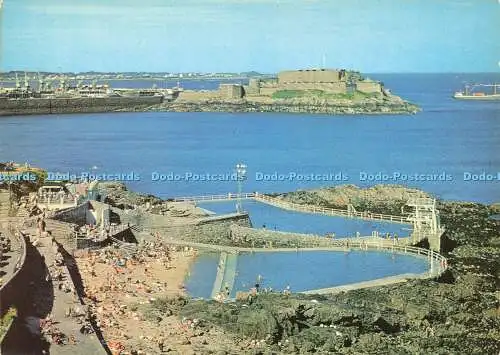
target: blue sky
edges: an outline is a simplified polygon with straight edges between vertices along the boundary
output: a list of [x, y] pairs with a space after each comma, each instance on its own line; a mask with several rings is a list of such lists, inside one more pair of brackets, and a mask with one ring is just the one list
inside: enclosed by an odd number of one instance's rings
[[500, 70], [500, 0], [234, 0], [4, 0], [0, 27], [1, 45], [0, 70], [81, 71], [166, 71], [237, 72], [253, 70], [264, 72], [273, 72], [286, 68], [320, 67], [326, 57], [326, 66], [356, 69], [365, 72], [496, 72]]

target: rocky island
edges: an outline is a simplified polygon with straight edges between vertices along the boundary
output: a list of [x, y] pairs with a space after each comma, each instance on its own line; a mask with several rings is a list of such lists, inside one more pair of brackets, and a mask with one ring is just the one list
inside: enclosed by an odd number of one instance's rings
[[383, 83], [362, 77], [360, 73], [346, 70], [316, 69], [309, 70], [283, 71], [274, 78], [250, 78], [248, 85], [234, 84], [221, 84], [218, 90], [197, 90], [182, 91], [174, 101], [168, 101], [139, 110], [152, 111], [197, 112], [278, 112], [301, 113], [338, 114], [414, 114], [420, 111], [419, 107], [391, 93], [388, 89], [384, 88]]

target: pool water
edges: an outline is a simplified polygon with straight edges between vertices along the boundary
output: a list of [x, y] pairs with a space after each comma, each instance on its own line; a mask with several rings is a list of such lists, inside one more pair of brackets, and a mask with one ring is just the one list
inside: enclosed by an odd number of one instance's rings
[[[261, 228], [264, 226], [270, 230], [275, 230], [290, 232], [323, 235], [334, 233], [338, 237], [354, 237], [358, 231], [362, 236], [371, 235], [372, 231], [377, 231], [383, 235], [389, 233], [392, 235], [396, 234], [401, 237], [408, 236], [411, 232], [411, 225], [390, 222], [376, 221], [369, 221], [358, 219], [300, 212], [286, 210], [253, 200], [243, 200], [242, 204], [245, 211], [249, 213], [252, 223], [255, 228]], [[217, 214], [234, 213], [236, 209], [235, 205], [237, 201], [216, 201], [197, 203], [199, 207], [209, 210]]]
[[[254, 286], [260, 274], [261, 278], [260, 287], [281, 291], [289, 285], [292, 292], [298, 292], [336, 286], [365, 281], [401, 274], [412, 273], [418, 274], [427, 271], [429, 267], [426, 259], [414, 256], [387, 252], [365, 251], [352, 251], [348, 252], [334, 251], [292, 251], [288, 252], [268, 252], [242, 253], [238, 255], [235, 282], [230, 296], [234, 297], [238, 291], [247, 291]], [[192, 266], [190, 275], [185, 282], [189, 294], [193, 297], [210, 298], [217, 271], [217, 267], [219, 260], [219, 253], [206, 253], [199, 256]]]

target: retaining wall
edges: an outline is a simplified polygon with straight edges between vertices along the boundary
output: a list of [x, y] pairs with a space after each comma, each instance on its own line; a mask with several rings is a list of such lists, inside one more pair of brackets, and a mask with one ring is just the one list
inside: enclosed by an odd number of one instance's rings
[[332, 239], [330, 238], [304, 234], [283, 232], [279, 231], [273, 231], [265, 229], [257, 229], [233, 224], [230, 228], [230, 239], [233, 241], [234, 245], [259, 247], [290, 248], [295, 247], [301, 248], [308, 247], [330, 247], [334, 245]]
[[27, 244], [25, 236], [13, 228], [9, 228], [9, 232], [4, 230], [4, 232], [8, 233], [10, 238], [18, 238], [19, 250], [18, 259], [9, 262], [15, 262], [14, 272], [8, 279], [4, 279], [4, 283], [0, 287], [0, 311], [2, 315], [14, 302], [15, 297], [16, 281], [20, 276], [24, 267], [26, 264], [27, 248]]
[[[4, 316], [10, 307], [14, 306], [19, 294], [19, 290], [25, 290], [26, 285], [22, 284], [22, 274], [29, 262], [27, 259], [27, 240], [25, 236], [14, 228], [9, 226], [7, 233], [13, 238], [18, 238], [20, 251], [18, 259], [16, 261], [12, 260], [11, 262], [16, 262], [13, 274], [8, 279], [4, 279], [4, 283], [0, 287], [0, 318]], [[9, 320], [9, 324], [4, 324], [4, 332], [0, 334], [0, 347], [10, 330], [11, 330], [14, 323], [15, 317], [14, 317]]]
[[231, 226], [236, 225], [247, 227], [251, 226], [250, 217], [245, 213], [240, 214], [231, 214], [213, 217], [209, 217], [201, 219], [192, 224], [178, 225], [161, 225], [151, 226], [147, 229], [152, 232], [160, 232], [163, 237], [169, 239], [167, 238], [203, 243], [222, 244], [227, 242], [230, 238], [231, 230]]

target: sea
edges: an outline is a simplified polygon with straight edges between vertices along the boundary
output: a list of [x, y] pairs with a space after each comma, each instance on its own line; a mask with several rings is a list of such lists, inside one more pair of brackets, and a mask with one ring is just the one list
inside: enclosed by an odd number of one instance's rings
[[[500, 82], [500, 73], [492, 74], [369, 74], [370, 78], [380, 80], [394, 93], [421, 106], [422, 112], [415, 115], [365, 115], [343, 116], [261, 113], [186, 113], [148, 112], [0, 117], [0, 160], [15, 160], [43, 167], [54, 173], [94, 174], [100, 176], [129, 174], [127, 184], [133, 189], [158, 195], [164, 198], [208, 194], [236, 192], [235, 165], [241, 163], [247, 165], [246, 179], [241, 187], [243, 191], [280, 192], [346, 184], [369, 186], [380, 184], [399, 184], [420, 188], [442, 199], [491, 203], [500, 200], [499, 180], [500, 164], [500, 102], [471, 102], [454, 100], [451, 95], [468, 82]], [[184, 87], [209, 89], [216, 88], [220, 82], [191, 80], [180, 83]], [[117, 81], [112, 86], [151, 86], [152, 82]]]
[[[381, 184], [395, 184], [422, 189], [440, 199], [489, 203], [500, 202], [500, 102], [458, 101], [451, 96], [466, 83], [485, 83], [500, 82], [500, 73], [486, 74], [370, 74], [370, 78], [381, 81], [394, 93], [420, 106], [423, 112], [413, 115], [360, 115], [334, 116], [318, 114], [232, 113], [188, 113], [148, 112], [0, 117], [0, 161], [19, 161], [46, 168], [55, 180], [63, 174], [122, 180], [132, 189], [166, 198], [236, 192], [283, 192], [351, 184], [365, 187]], [[293, 289], [319, 288], [365, 280], [367, 275], [376, 278], [403, 272], [420, 272], [428, 266], [425, 260], [399, 255], [393, 256], [398, 263], [387, 269], [387, 253], [372, 253], [367, 260], [356, 257], [343, 258], [339, 253], [318, 253], [294, 261], [283, 255], [241, 258], [237, 267], [245, 278], [251, 279], [261, 272], [279, 287], [290, 280], [278, 280], [280, 272], [288, 278], [296, 271]], [[339, 231], [346, 234], [390, 227], [377, 225], [350, 225], [348, 221], [328, 220], [312, 215], [297, 217], [269, 207], [245, 203], [255, 226], [300, 232], [321, 233]], [[189, 287], [194, 287], [197, 295], [205, 295], [210, 291], [216, 271], [216, 262], [210, 261], [212, 267], [204, 267], [206, 260], [200, 257], [193, 266], [193, 277], [188, 280]], [[215, 89], [220, 82], [191, 80], [180, 84], [189, 89]], [[111, 83], [113, 87], [148, 87], [152, 82], [119, 81]], [[234, 168], [238, 163], [246, 165], [245, 180], [239, 183]], [[268, 271], [257, 270], [254, 265], [270, 265]], [[289, 265], [285, 274], [275, 265]], [[170, 87], [177, 84], [166, 82], [157, 86]], [[306, 273], [298, 272], [308, 264]], [[369, 275], [372, 269], [381, 271]]]

